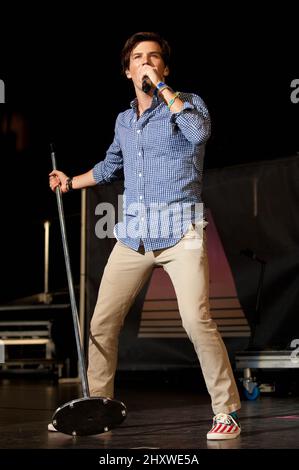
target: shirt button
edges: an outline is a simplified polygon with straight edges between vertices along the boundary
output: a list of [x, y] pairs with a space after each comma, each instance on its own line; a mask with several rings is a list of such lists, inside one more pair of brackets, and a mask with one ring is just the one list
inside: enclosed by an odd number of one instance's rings
[[140, 157], [142, 155], [140, 151], [138, 154]]
[[142, 175], [142, 173], [139, 173], [139, 177], [143, 176]]
[[138, 128], [137, 133], [140, 134], [141, 130], [139, 129]]
[[141, 201], [143, 197], [143, 196], [141, 194], [139, 197]]
[[144, 217], [141, 217], [141, 221], [144, 221]]

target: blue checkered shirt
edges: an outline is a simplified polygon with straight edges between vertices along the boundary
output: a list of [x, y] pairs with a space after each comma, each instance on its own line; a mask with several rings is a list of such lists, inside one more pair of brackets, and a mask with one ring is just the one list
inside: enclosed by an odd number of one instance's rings
[[108, 183], [119, 178], [119, 171], [124, 170], [123, 220], [115, 225], [114, 232], [116, 238], [131, 248], [137, 251], [142, 242], [146, 251], [161, 249], [172, 246], [178, 242], [186, 231], [191, 222], [203, 220], [201, 193], [202, 187], [202, 175], [205, 145], [210, 135], [210, 118], [206, 105], [200, 97], [194, 94], [181, 93], [180, 98], [184, 103], [182, 111], [175, 113], [171, 113], [164, 101], [158, 96], [154, 95], [151, 106], [137, 119], [137, 99], [131, 103], [131, 108], [119, 114], [116, 121], [114, 140], [107, 152], [105, 159], [94, 166], [93, 177], [98, 184]]

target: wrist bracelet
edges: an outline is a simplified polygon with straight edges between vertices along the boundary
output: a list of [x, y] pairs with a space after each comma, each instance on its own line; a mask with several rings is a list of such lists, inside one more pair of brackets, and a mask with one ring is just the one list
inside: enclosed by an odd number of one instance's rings
[[159, 92], [161, 88], [167, 85], [165, 83], [161, 81], [162, 82], [159, 82], [156, 86], [156, 87]]
[[173, 95], [175, 96], [170, 100], [168, 104], [168, 108], [170, 109], [173, 104], [174, 104], [175, 100], [179, 97], [180, 93], [181, 92], [177, 92]]
[[73, 177], [68, 177], [66, 181], [66, 186], [67, 192], [69, 192], [73, 190], [72, 183]]
[[165, 89], [170, 87], [169, 86], [163, 82], [159, 82], [156, 86], [156, 88], [159, 94], [160, 93]]

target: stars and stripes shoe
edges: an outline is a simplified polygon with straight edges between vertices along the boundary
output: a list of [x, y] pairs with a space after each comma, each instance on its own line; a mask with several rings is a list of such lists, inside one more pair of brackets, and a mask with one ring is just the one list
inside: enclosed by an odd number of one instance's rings
[[238, 422], [229, 414], [220, 413], [213, 417], [213, 424], [211, 430], [207, 434], [207, 440], [216, 440], [233, 439], [239, 436], [241, 431], [241, 428]]

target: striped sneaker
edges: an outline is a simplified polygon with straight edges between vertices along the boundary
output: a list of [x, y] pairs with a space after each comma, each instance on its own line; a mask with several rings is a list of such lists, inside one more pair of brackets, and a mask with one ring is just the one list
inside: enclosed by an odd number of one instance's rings
[[211, 430], [207, 434], [207, 440], [216, 440], [233, 439], [239, 436], [241, 431], [241, 428], [238, 422], [229, 414], [220, 413], [213, 417], [213, 424]]

